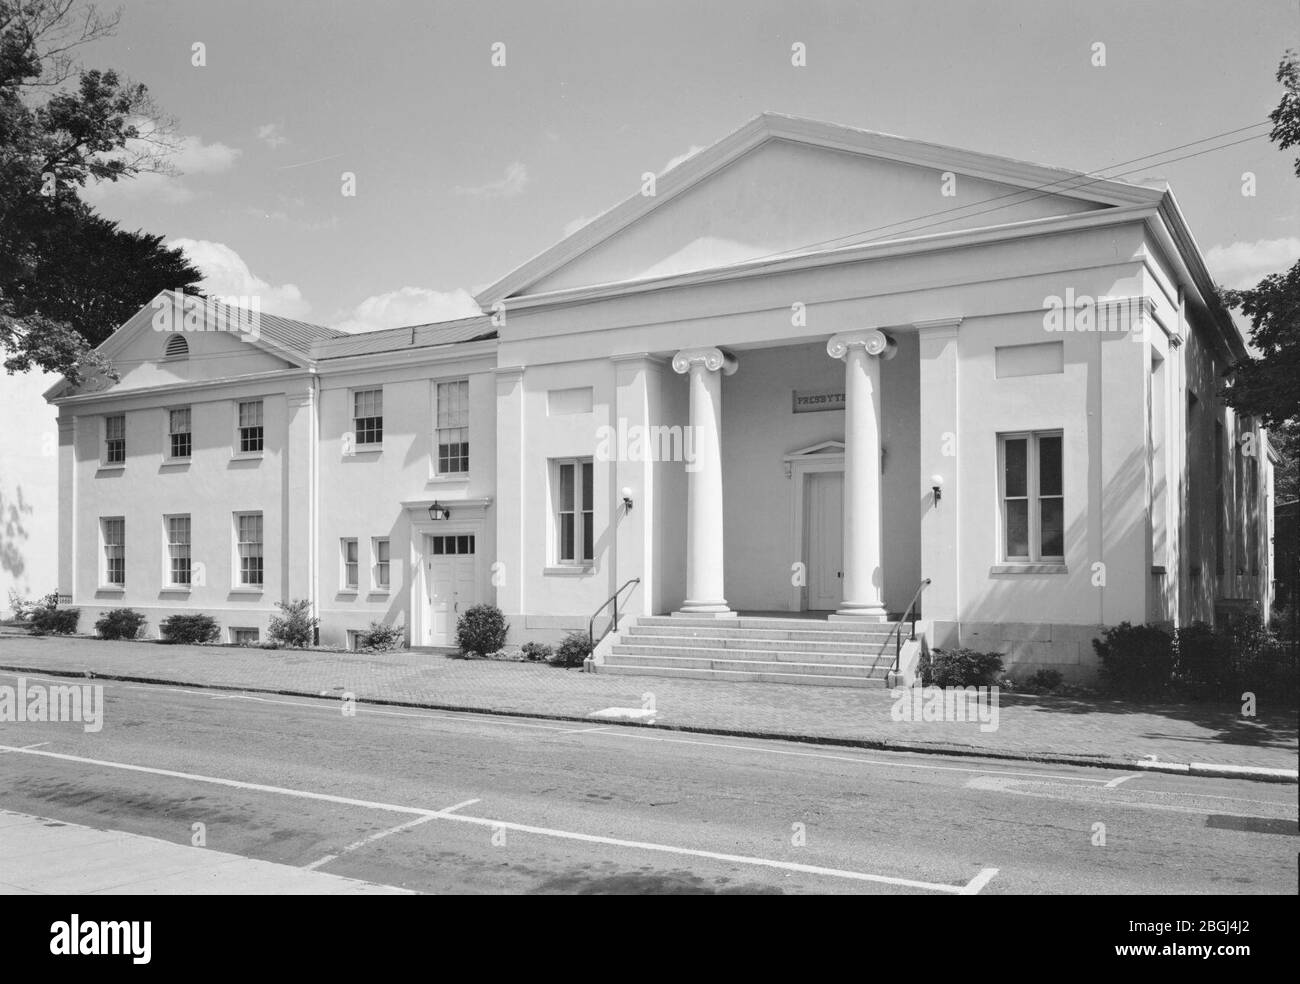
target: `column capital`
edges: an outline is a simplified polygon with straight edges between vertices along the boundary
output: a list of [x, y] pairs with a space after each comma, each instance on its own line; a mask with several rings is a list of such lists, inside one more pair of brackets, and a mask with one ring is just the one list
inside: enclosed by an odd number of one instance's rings
[[672, 360], [672, 366], [675, 372], [685, 375], [694, 365], [701, 365], [709, 372], [721, 371], [726, 375], [733, 375], [738, 370], [738, 363], [734, 356], [716, 347], [702, 347], [677, 351]]
[[882, 361], [891, 359], [896, 355], [897, 345], [894, 339], [877, 329], [869, 329], [857, 331], [840, 333], [833, 336], [827, 341], [827, 354], [836, 359], [845, 359], [852, 348], [862, 348], [867, 355], [879, 357]]

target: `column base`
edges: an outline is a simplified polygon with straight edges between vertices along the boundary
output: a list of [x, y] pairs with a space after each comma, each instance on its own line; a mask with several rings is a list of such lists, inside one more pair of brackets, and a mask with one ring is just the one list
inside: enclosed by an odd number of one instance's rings
[[828, 617], [828, 621], [849, 621], [886, 622], [888, 618], [887, 610], [880, 604], [860, 605], [850, 605], [846, 604]]
[[680, 609], [671, 613], [675, 617], [700, 617], [729, 618], [736, 617], [737, 613], [729, 608], [724, 600], [719, 602], [701, 602], [686, 600]]

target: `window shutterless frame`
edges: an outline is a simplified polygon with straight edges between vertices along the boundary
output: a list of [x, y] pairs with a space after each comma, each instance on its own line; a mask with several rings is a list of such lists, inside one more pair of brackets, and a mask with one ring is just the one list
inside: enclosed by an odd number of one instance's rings
[[193, 444], [192, 439], [192, 408], [188, 406], [170, 408], [166, 409], [167, 419], [167, 435], [166, 460], [173, 461], [189, 460], [192, 455]]
[[553, 464], [553, 498], [554, 508], [555, 564], [562, 566], [590, 566], [594, 560], [594, 466], [591, 458], [556, 460]]
[[383, 438], [383, 387], [350, 390], [351, 412], [354, 445], [359, 449], [376, 449], [382, 446]]
[[189, 588], [192, 582], [191, 533], [191, 518], [189, 514], [164, 515], [165, 557], [165, 586], [171, 588]]
[[105, 416], [104, 421], [104, 440], [101, 464], [108, 466], [119, 466], [125, 464], [126, 454], [125, 414]]
[[1006, 563], [1064, 562], [1063, 431], [1044, 431], [998, 434], [998, 516], [999, 560]]
[[101, 541], [103, 553], [102, 586], [115, 589], [119, 589], [125, 587], [125, 517], [101, 517], [100, 522]]
[[245, 589], [261, 589], [264, 580], [263, 533], [263, 514], [259, 512], [234, 513], [235, 552], [236, 556], [235, 577], [235, 587]]
[[435, 389], [435, 414], [436, 474], [440, 476], [463, 475], [469, 471], [469, 389], [468, 380], [437, 382]]
[[260, 456], [264, 449], [264, 404], [262, 399], [257, 399], [236, 401], [235, 411], [236, 419], [236, 430], [234, 438], [234, 453], [240, 456]]
[[371, 590], [378, 592], [386, 592], [390, 590], [391, 584], [391, 563], [390, 542], [389, 538], [373, 538], [371, 543], [372, 547], [372, 579]]
[[359, 547], [357, 538], [342, 538], [340, 542], [341, 572], [341, 589], [346, 591], [355, 592], [359, 585]]

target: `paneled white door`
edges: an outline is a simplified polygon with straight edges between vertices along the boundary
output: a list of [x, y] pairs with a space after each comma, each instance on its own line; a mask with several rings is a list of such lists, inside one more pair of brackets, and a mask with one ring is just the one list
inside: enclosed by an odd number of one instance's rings
[[807, 554], [807, 607], [811, 610], [833, 610], [838, 608], [842, 599], [843, 517], [843, 473], [839, 471], [813, 472], [808, 475], [805, 499], [807, 518], [806, 534]]

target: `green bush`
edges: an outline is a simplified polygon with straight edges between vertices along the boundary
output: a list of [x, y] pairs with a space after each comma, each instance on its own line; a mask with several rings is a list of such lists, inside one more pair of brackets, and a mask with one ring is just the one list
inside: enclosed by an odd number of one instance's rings
[[554, 653], [553, 647], [544, 643], [528, 642], [523, 645], [522, 652], [524, 659], [528, 661], [538, 661], [542, 662], [549, 661], [552, 657]]
[[221, 633], [215, 619], [205, 614], [176, 614], [164, 619], [159, 626], [162, 642], [173, 644], [199, 644], [215, 642]]
[[458, 644], [463, 657], [474, 655], [487, 656], [499, 651], [504, 647], [509, 627], [502, 612], [495, 605], [481, 604], [468, 608], [458, 619], [456, 632]]
[[403, 625], [388, 625], [378, 622], [372, 621], [368, 630], [358, 633], [356, 640], [357, 650], [380, 651], [391, 651], [402, 647], [405, 636]]
[[1179, 689], [1193, 697], [1214, 696], [1231, 687], [1233, 672], [1227, 637], [1204, 623], [1198, 622], [1178, 629], [1174, 636], [1175, 655], [1172, 676]]
[[922, 686], [943, 687], [993, 686], [1003, 669], [1002, 655], [995, 653], [983, 653], [964, 648], [953, 650], [934, 649], [927, 655], [923, 653], [919, 662]]
[[1093, 639], [1092, 644], [1101, 662], [1100, 680], [1107, 689], [1129, 697], [1156, 697], [1164, 695], [1170, 687], [1175, 663], [1174, 637], [1163, 629], [1150, 625], [1133, 625], [1127, 621], [1104, 630], [1102, 639]]
[[1063, 682], [1063, 676], [1060, 671], [1049, 668], [1041, 668], [1028, 676], [1016, 689], [1028, 693], [1050, 693], [1060, 688]]
[[146, 621], [145, 615], [129, 608], [118, 608], [104, 613], [96, 620], [95, 629], [100, 638], [108, 640], [132, 640], [137, 638]]
[[51, 605], [33, 609], [26, 620], [33, 635], [43, 635], [50, 634], [63, 635], [74, 634], [77, 630], [80, 614], [80, 608], [60, 608]]
[[551, 665], [568, 668], [581, 667], [586, 659], [592, 652], [592, 648], [589, 636], [584, 632], [572, 632], [566, 636], [555, 650], [550, 659]]
[[319, 620], [311, 614], [312, 603], [305, 599], [290, 603], [278, 602], [277, 606], [283, 615], [272, 617], [269, 625], [268, 636], [271, 641], [291, 648], [304, 648], [314, 644]]

